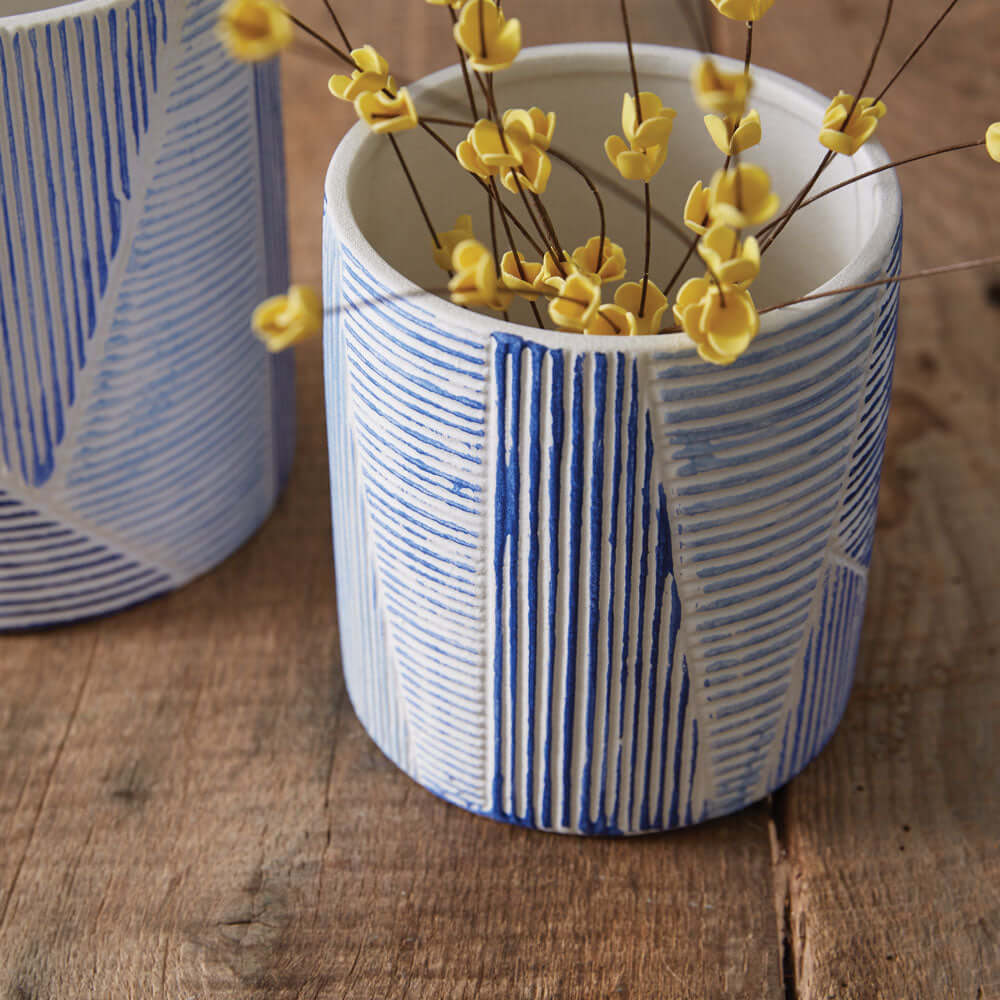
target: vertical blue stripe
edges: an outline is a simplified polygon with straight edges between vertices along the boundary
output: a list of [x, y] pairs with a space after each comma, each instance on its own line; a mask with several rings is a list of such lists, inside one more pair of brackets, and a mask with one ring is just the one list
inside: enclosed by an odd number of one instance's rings
[[516, 724], [518, 699], [519, 581], [520, 468], [520, 434], [522, 349], [518, 345], [509, 353], [511, 378], [510, 410], [510, 454], [508, 468], [504, 475], [506, 491], [504, 532], [508, 549], [507, 563], [508, 571], [508, 676], [511, 722], [509, 727], [510, 741], [508, 767], [512, 814], [517, 816], [517, 772], [518, 728]]

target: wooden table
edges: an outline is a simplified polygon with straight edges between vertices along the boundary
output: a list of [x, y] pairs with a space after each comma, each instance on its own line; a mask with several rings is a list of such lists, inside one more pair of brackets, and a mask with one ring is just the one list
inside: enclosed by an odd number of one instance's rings
[[[434, 799], [384, 760], [356, 721], [343, 690], [333, 594], [319, 346], [311, 343], [299, 355], [300, 433], [296, 473], [280, 508], [258, 537], [214, 573], [181, 592], [101, 622], [0, 640], [0, 1000], [378, 998], [809, 998], [980, 1000], [1000, 997], [1000, 537], [1000, 400], [1000, 275], [986, 270], [907, 286], [878, 537], [857, 682], [846, 718], [827, 751], [774, 800], [698, 829], [626, 843], [539, 835], [477, 819]], [[881, 135], [897, 156], [977, 137], [996, 115], [998, 27], [992, 0], [962, 0], [943, 31], [894, 91]], [[907, 270], [993, 253], [1000, 222], [1000, 174], [980, 150], [905, 168]], [[779, 0], [757, 34], [760, 61], [830, 92], [856, 85], [878, 25], [881, 5], [844, 0]], [[319, 281], [321, 176], [349, 116], [322, 94], [327, 68], [303, 47], [286, 64], [294, 272], [298, 281]], [[440, 31], [444, 12], [419, 0], [371, 0], [340, 5], [355, 36], [375, 39], [406, 78], [451, 60]], [[620, 38], [616, 3], [510, 2], [524, 12], [527, 39]], [[942, 0], [907, 0], [899, 9], [876, 80], [883, 80], [943, 5]], [[633, 0], [636, 36], [667, 43], [679, 37], [671, 4]], [[740, 38], [714, 25], [724, 50], [739, 51]], [[321, 25], [320, 0], [294, 7]]]

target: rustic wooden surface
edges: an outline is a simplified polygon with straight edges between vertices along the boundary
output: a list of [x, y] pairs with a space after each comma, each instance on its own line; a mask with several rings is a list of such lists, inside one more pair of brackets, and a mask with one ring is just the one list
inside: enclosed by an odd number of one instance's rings
[[[431, 797], [390, 765], [368, 740], [349, 708], [338, 663], [318, 346], [300, 349], [299, 458], [289, 492], [262, 533], [218, 570], [177, 594], [100, 622], [0, 640], [0, 1000], [74, 1000], [85, 997], [167, 1000], [631, 998], [1000, 999], [1000, 529], [996, 516], [1000, 478], [997, 333], [1000, 274], [980, 272], [907, 287], [880, 524], [856, 689], [843, 724], [825, 754], [772, 802], [695, 830], [632, 842], [582, 841], [528, 833], [469, 816]], [[968, 0], [892, 95], [884, 139], [897, 155], [975, 136], [995, 116], [997, 21], [990, 0]], [[906, 169], [907, 269], [996, 252], [1000, 177], [981, 151]], [[880, 11], [853, 0], [780, 0], [759, 33], [760, 61], [831, 91], [856, 85]], [[302, 47], [285, 64], [295, 278], [318, 281], [320, 191], [326, 161], [348, 118], [316, 92], [326, 70]], [[414, 76], [450, 60], [438, 37], [443, 12], [417, 0], [370, 0], [343, 8], [351, 31], [380, 40], [402, 75]], [[528, 39], [618, 38], [615, 4], [521, 3]], [[943, 2], [908, 0], [890, 37], [881, 78]], [[668, 42], [680, 34], [666, 3], [632, 0], [637, 37]], [[320, 24], [320, 0], [295, 5]], [[724, 49], [738, 51], [741, 40], [719, 29]]]

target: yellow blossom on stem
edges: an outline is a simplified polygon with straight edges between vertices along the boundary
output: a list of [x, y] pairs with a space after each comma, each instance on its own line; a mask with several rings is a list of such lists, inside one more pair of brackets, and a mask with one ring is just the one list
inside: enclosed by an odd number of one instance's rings
[[509, 67], [519, 53], [521, 46], [521, 25], [517, 19], [507, 19], [493, 0], [467, 0], [453, 29], [455, 39], [459, 46], [469, 57], [469, 64], [474, 71], [492, 73]]
[[717, 171], [711, 183], [711, 195], [710, 216], [713, 223], [720, 222], [737, 229], [765, 223], [777, 213], [780, 203], [778, 195], [771, 190], [770, 176], [764, 168], [751, 164], [741, 164], [731, 169]]
[[699, 301], [683, 310], [682, 323], [684, 330], [697, 346], [699, 356], [704, 360], [715, 364], [726, 365], [733, 363], [745, 352], [759, 331], [760, 323], [759, 316], [750, 293], [733, 285], [723, 284], [721, 288], [713, 280]]
[[711, 279], [707, 277], [700, 277], [691, 279], [684, 283], [679, 290], [672, 310], [674, 318], [679, 326], [684, 327], [684, 315], [689, 308], [700, 307], [712, 283]]
[[453, 251], [459, 243], [473, 238], [473, 229], [471, 215], [465, 214], [457, 218], [454, 228], [448, 231], [436, 234], [438, 244], [434, 244], [433, 257], [436, 264], [443, 270], [451, 271]]
[[[624, 278], [626, 271], [626, 260], [623, 248], [605, 237], [601, 248], [601, 236], [594, 236], [583, 246], [576, 248], [571, 255], [572, 261], [579, 270], [591, 276], [602, 283], [618, 282]], [[600, 262], [598, 258], [599, 252], [601, 256]]]
[[495, 123], [486, 119], [480, 119], [468, 134], [468, 141], [472, 144], [480, 160], [488, 167], [501, 169], [521, 165], [521, 148], [507, 140]]
[[1000, 121], [990, 125], [987, 130], [985, 139], [987, 150], [991, 158], [996, 162], [1000, 162]]
[[260, 304], [253, 313], [251, 323], [253, 331], [271, 352], [277, 352], [319, 334], [322, 330], [323, 316], [323, 304], [320, 295], [309, 286], [293, 285], [286, 294], [273, 297]]
[[[538, 195], [545, 193], [551, 172], [551, 159], [537, 146], [518, 139], [511, 139], [508, 144], [517, 150], [520, 156], [520, 163], [516, 166], [501, 169], [501, 181], [505, 187], [514, 194], [518, 194], [518, 185]], [[515, 170], [517, 174], [516, 180], [514, 176]]]
[[527, 261], [520, 252], [515, 256], [514, 251], [507, 251], [502, 258], [500, 279], [504, 287], [531, 302], [535, 301], [538, 297], [538, 292], [546, 287], [541, 278], [543, 267], [542, 263]]
[[773, 6], [774, 0], [710, 0], [716, 9], [724, 16], [731, 19], [744, 22], [754, 21], [760, 18]]
[[560, 330], [568, 332], [583, 332], [590, 323], [601, 304], [601, 293], [600, 284], [587, 275], [574, 270], [566, 279], [552, 282], [558, 295], [549, 299], [549, 313], [552, 320]]
[[842, 155], [853, 156], [871, 137], [875, 131], [879, 121], [887, 112], [885, 104], [881, 101], [876, 102], [871, 98], [862, 98], [855, 103], [853, 96], [842, 91], [833, 100], [824, 115], [820, 139], [821, 144], [832, 151]]
[[432, 5], [443, 6], [448, 6], [454, 8], [458, 8], [465, 0], [427, 0], [428, 3]]
[[557, 287], [559, 282], [565, 279], [575, 268], [572, 261], [563, 260], [558, 263], [553, 251], [546, 251], [542, 260], [542, 269], [536, 281], [536, 287], [541, 289]]
[[388, 90], [395, 94], [396, 88], [395, 82], [389, 73], [387, 61], [370, 45], [352, 50], [351, 55], [357, 68], [350, 76], [342, 75], [332, 75], [328, 83], [328, 88], [333, 95], [343, 100], [354, 102], [362, 93]]
[[452, 268], [454, 275], [448, 285], [452, 300], [455, 304], [467, 306], [485, 306], [500, 311], [508, 307], [512, 299], [511, 292], [499, 287], [494, 258], [484, 245], [474, 239], [466, 239], [455, 246], [452, 256]]
[[710, 58], [705, 58], [698, 63], [693, 73], [692, 83], [697, 103], [706, 111], [714, 114], [736, 118], [741, 118], [745, 111], [746, 104], [752, 85], [752, 79], [748, 73], [732, 73], [719, 70]]
[[607, 336], [628, 335], [629, 331], [628, 313], [618, 305], [612, 304], [603, 304], [596, 311], [584, 329], [584, 333], [590, 335]]
[[382, 91], [374, 92], [365, 92], [359, 95], [354, 102], [355, 109], [359, 117], [377, 134], [385, 134], [417, 128], [419, 120], [415, 107], [406, 87], [400, 89], [396, 95], [390, 96]]
[[751, 236], [741, 242], [737, 231], [721, 223], [715, 223], [702, 237], [698, 244], [697, 251], [711, 272], [718, 277], [721, 282], [743, 287], [749, 285], [760, 274], [760, 247], [755, 237]]
[[622, 113], [622, 130], [632, 149], [643, 150], [661, 146], [666, 149], [677, 113], [674, 109], [664, 106], [658, 95], [648, 92], [640, 92], [639, 97], [639, 109], [641, 113], [641, 123], [637, 113], [635, 97], [630, 93], [624, 94]]
[[762, 136], [762, 128], [760, 116], [756, 110], [752, 110], [738, 120], [734, 117], [724, 118], [712, 115], [705, 116], [705, 124], [711, 139], [722, 154], [728, 156], [735, 156], [760, 143]]
[[630, 282], [620, 285], [616, 292], [614, 300], [616, 305], [626, 311], [630, 336], [657, 333], [661, 328], [663, 315], [667, 308], [668, 302], [662, 291], [651, 280], [647, 285], [644, 307], [642, 301], [643, 284], [639, 282]]
[[239, 61], [254, 62], [270, 59], [292, 43], [293, 37], [293, 25], [286, 11], [273, 0], [229, 0], [222, 6], [217, 24], [217, 33], [230, 54]]
[[664, 164], [667, 154], [667, 146], [653, 146], [643, 150], [632, 148], [618, 135], [610, 135], [605, 142], [605, 151], [610, 161], [624, 179], [631, 180], [650, 181]]
[[547, 113], [536, 106], [529, 109], [510, 109], [504, 112], [501, 120], [505, 134], [510, 138], [531, 144], [544, 151], [550, 147], [556, 123], [556, 115], [553, 111]]
[[713, 198], [711, 187], [705, 188], [700, 180], [693, 186], [688, 196], [684, 210], [684, 223], [687, 228], [698, 234], [703, 234], [707, 228], [707, 221], [710, 215]]

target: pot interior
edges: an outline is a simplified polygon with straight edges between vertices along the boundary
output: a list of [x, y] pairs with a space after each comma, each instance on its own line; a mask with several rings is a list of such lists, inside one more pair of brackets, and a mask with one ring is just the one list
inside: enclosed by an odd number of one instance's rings
[[[494, 77], [499, 109], [537, 106], [558, 113], [552, 148], [564, 152], [585, 167], [605, 198], [608, 237], [625, 247], [629, 280], [641, 280], [644, 243], [643, 184], [621, 181], [602, 150], [607, 135], [621, 132], [622, 97], [631, 87], [624, 46], [596, 45], [525, 50], [514, 66]], [[766, 256], [752, 293], [761, 308], [804, 294], [830, 281], [857, 257], [874, 232], [879, 213], [878, 182], [867, 181], [849, 187], [802, 211]], [[389, 142], [371, 135], [362, 142], [348, 178], [348, 198], [363, 235], [393, 267], [424, 288], [441, 288], [448, 279], [432, 262], [430, 237]], [[653, 206], [679, 225], [690, 187], [699, 179], [707, 184], [724, 159], [709, 138], [688, 81], [698, 53], [640, 45], [638, 52], [640, 88], [652, 91], [677, 111], [667, 162], [651, 185]], [[757, 73], [751, 104], [763, 117], [764, 141], [744, 158], [767, 168], [784, 207], [815, 170], [826, 152], [817, 139], [826, 99], [773, 73]], [[486, 194], [446, 151], [420, 130], [397, 136], [437, 231], [450, 230], [459, 214], [472, 214], [476, 237], [489, 246], [490, 228]], [[597, 206], [583, 180], [556, 161], [544, 199], [564, 248], [570, 251], [600, 231]], [[414, 91], [419, 112], [471, 121], [464, 84], [457, 70], [432, 77], [430, 91]], [[653, 220], [651, 276], [661, 287], [669, 280], [686, 252], [687, 244]], [[824, 175], [817, 191], [884, 162], [882, 149], [873, 143], [852, 160], [839, 155]], [[435, 130], [453, 147], [465, 137], [467, 129], [434, 124]], [[505, 200], [529, 229], [533, 229], [522, 201], [504, 192]], [[533, 323], [525, 303], [517, 303], [511, 319]], [[538, 259], [525, 239], [515, 231], [515, 243], [528, 259]], [[705, 273], [697, 256], [685, 270], [685, 277]], [[603, 175], [632, 195], [630, 202], [601, 180]], [[503, 252], [508, 242], [498, 223], [497, 236]], [[482, 93], [476, 95], [483, 115]]]
[[0, 0], [0, 18], [16, 15], [33, 14], [68, 6], [79, 1], [77, 0]]

